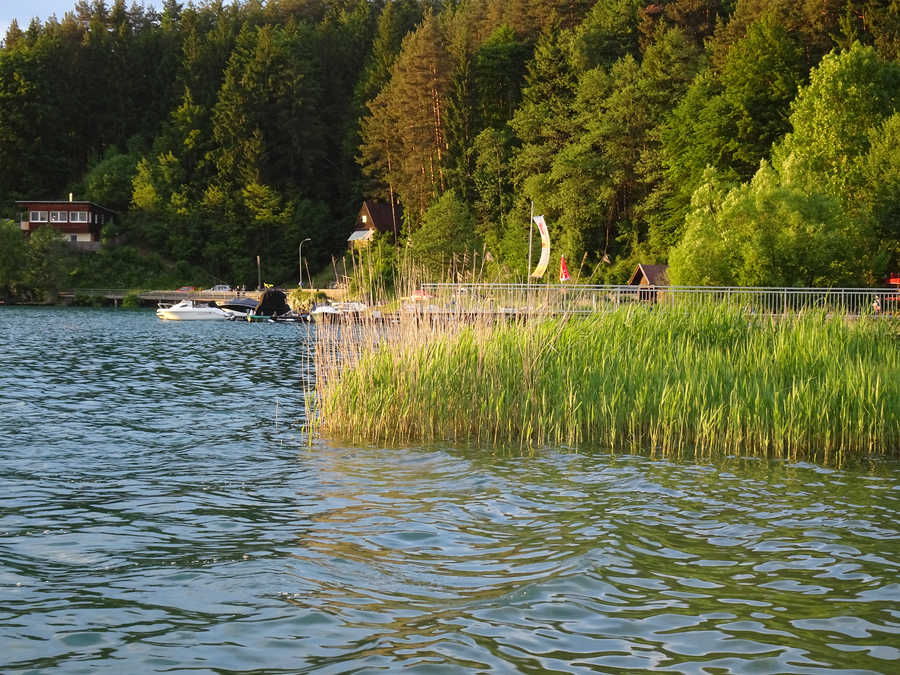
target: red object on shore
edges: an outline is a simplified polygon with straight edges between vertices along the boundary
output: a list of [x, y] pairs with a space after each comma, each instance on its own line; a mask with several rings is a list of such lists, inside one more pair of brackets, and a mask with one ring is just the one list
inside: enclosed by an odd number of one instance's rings
[[560, 267], [560, 271], [559, 278], [560, 282], [566, 281], [570, 279], [570, 277], [565, 260], [564, 256], [561, 256]]

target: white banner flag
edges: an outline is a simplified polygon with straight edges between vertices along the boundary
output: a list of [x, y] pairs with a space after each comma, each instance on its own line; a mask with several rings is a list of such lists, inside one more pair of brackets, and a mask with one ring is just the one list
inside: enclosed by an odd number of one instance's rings
[[541, 237], [541, 254], [537, 265], [531, 275], [534, 278], [541, 278], [545, 272], [549, 262], [550, 254], [550, 242], [549, 235], [543, 215], [538, 216], [534, 216], [533, 219], [539, 230]]

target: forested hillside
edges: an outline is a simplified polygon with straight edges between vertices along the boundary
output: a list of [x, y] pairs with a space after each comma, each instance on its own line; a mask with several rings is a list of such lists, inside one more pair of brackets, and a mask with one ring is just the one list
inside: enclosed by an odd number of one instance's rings
[[[103, 236], [187, 269], [202, 269], [218, 280], [255, 282], [257, 254], [267, 261], [272, 281], [295, 279], [299, 241], [314, 273], [342, 255], [363, 198], [396, 199], [405, 216], [397, 248], [436, 272], [454, 257], [485, 260], [493, 278], [524, 278], [531, 202], [548, 223], [555, 256], [563, 253], [583, 280], [622, 283], [636, 262], [668, 262], [674, 283], [765, 285], [877, 285], [900, 256], [900, 2], [871, 0], [431, 0], [281, 0], [187, 4], [166, 0], [161, 13], [124, 3], [80, 0], [63, 18], [9, 27], [0, 54], [0, 214], [16, 218], [16, 198], [62, 199], [70, 192], [116, 210], [122, 215]], [[16, 281], [8, 230], [0, 257], [0, 287]], [[380, 241], [381, 269], [399, 257]]]

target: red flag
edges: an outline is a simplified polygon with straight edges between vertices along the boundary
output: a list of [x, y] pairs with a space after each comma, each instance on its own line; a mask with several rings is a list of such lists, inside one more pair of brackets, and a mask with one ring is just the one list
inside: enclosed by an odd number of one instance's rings
[[570, 279], [570, 275], [568, 271], [564, 256], [561, 256], [560, 267], [560, 271], [559, 278], [560, 282], [566, 281]]

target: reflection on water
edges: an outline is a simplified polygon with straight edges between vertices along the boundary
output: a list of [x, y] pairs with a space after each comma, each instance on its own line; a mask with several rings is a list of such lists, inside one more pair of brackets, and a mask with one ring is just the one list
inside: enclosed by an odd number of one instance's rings
[[900, 467], [894, 462], [847, 469], [730, 459], [708, 466], [555, 448], [524, 455], [443, 447], [390, 449], [343, 447], [304, 438], [302, 389], [309, 376], [306, 327], [263, 324], [162, 323], [150, 312], [0, 308], [0, 579], [0, 672], [340, 672], [408, 669], [441, 672], [752, 672], [756, 673], [897, 672], [900, 668], [900, 527]]

